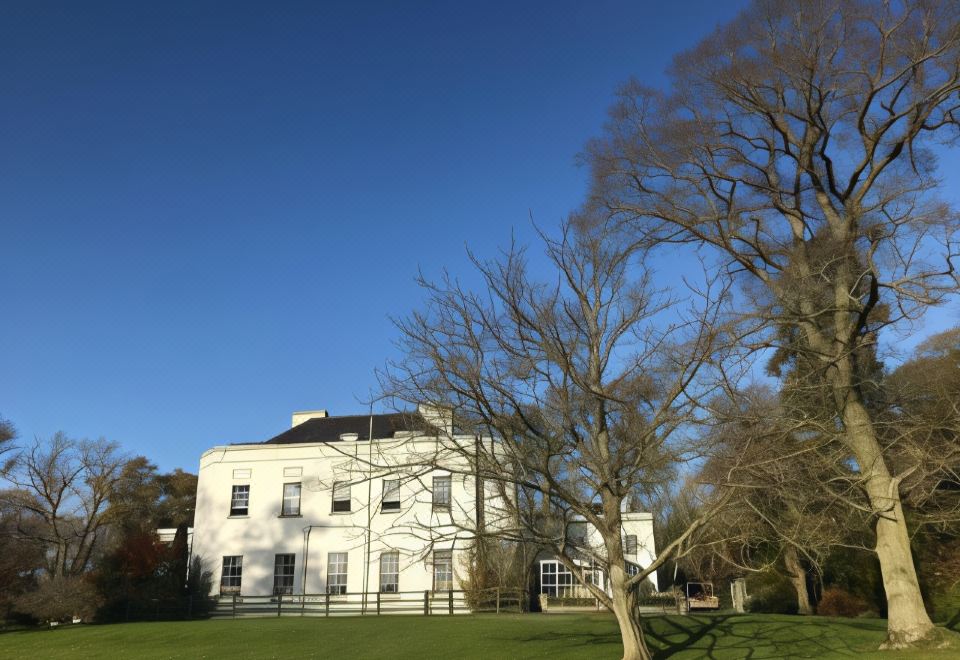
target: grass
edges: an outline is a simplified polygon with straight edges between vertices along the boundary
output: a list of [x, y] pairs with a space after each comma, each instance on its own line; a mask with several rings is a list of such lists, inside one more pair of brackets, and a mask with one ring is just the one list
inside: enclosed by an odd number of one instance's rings
[[[68, 626], [54, 629], [0, 633], [0, 658], [107, 658], [114, 660], [125, 658], [288, 658], [292, 657], [383, 658], [483, 658], [618, 658], [622, 651], [616, 624], [611, 615], [542, 614], [440, 617], [392, 616], [388, 617], [298, 618], [277, 618]], [[957, 650], [913, 653], [875, 652], [884, 636], [885, 621], [873, 619], [804, 618], [778, 615], [697, 615], [652, 617], [647, 620], [649, 640], [658, 658], [749, 658], [756, 660], [783, 658], [957, 658]]]

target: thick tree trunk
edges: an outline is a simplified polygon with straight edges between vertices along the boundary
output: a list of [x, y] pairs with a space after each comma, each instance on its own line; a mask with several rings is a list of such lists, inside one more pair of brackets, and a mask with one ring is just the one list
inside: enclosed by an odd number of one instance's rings
[[865, 481], [866, 490], [876, 517], [876, 552], [879, 560], [888, 608], [888, 636], [881, 648], [890, 649], [908, 647], [917, 642], [932, 638], [937, 631], [926, 611], [915, 568], [897, 482], [889, 473], [867, 412], [859, 402], [850, 402], [844, 410], [844, 420], [849, 444], [853, 448]]
[[610, 574], [612, 593], [612, 608], [620, 629], [624, 649], [623, 660], [650, 660], [652, 656], [646, 644], [637, 606], [636, 590], [626, 591], [624, 585], [628, 577], [621, 565], [611, 565]]
[[788, 576], [797, 594], [798, 613], [802, 615], [810, 615], [814, 613], [811, 603], [807, 586], [807, 578], [806, 573], [800, 561], [795, 547], [789, 545], [784, 552], [784, 562]]

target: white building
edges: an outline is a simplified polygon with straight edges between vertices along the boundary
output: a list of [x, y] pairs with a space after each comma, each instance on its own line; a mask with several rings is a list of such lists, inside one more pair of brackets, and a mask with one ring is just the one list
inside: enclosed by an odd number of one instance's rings
[[[451, 450], [451, 443], [468, 448], [478, 440], [472, 435], [457, 435], [442, 418], [425, 414], [388, 414], [330, 417], [325, 410], [293, 413], [292, 428], [263, 443], [216, 446], [201, 456], [192, 552], [213, 575], [214, 593], [256, 596], [276, 595], [378, 593], [386, 597], [401, 592], [447, 592], [458, 588], [479, 510], [487, 527], [497, 524], [497, 500], [476, 483], [463, 452]], [[625, 514], [625, 543], [639, 565], [646, 565], [655, 557], [650, 514]], [[540, 591], [561, 596], [573, 577], [548, 558], [540, 564]], [[443, 433], [426, 433], [425, 417]]]

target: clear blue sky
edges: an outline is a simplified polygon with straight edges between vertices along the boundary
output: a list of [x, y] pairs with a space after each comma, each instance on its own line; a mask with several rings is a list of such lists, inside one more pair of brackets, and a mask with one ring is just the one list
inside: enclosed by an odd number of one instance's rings
[[0, 345], [0, 414], [14, 422], [25, 439], [62, 430], [74, 436], [107, 437], [167, 468], [195, 470], [200, 453], [214, 444], [263, 440], [287, 428], [291, 410], [326, 407], [333, 415], [361, 412], [376, 369], [393, 353], [390, 316], [404, 315], [422, 299], [412, 280], [417, 269], [466, 271], [465, 244], [486, 255], [511, 237], [530, 240], [529, 214], [547, 227], [555, 223], [580, 202], [586, 177], [573, 158], [588, 138], [598, 133], [615, 86], [631, 75], [658, 85], [673, 54], [691, 45], [744, 3], [706, 0], [668, 2], [416, 3], [39, 2], [28, 0], [0, 4]]

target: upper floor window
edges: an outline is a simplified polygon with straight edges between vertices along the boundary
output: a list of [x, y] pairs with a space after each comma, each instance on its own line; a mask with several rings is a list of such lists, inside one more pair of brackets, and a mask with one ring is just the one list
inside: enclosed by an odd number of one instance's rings
[[293, 592], [295, 569], [295, 554], [275, 554], [275, 561], [274, 588], [274, 595], [292, 594]]
[[433, 553], [433, 591], [450, 591], [452, 588], [453, 568], [452, 563], [452, 550], [435, 550]]
[[433, 476], [432, 502], [434, 509], [444, 509], [449, 510], [451, 505], [451, 476]]
[[296, 516], [300, 515], [301, 488], [301, 483], [286, 483], [283, 487], [283, 498], [281, 515], [286, 516]]
[[399, 563], [399, 551], [387, 551], [380, 554], [380, 592], [385, 593], [398, 593]]
[[351, 488], [349, 482], [335, 482], [333, 488], [333, 499], [332, 512], [351, 512]]
[[383, 511], [396, 511], [401, 508], [400, 499], [400, 483], [399, 479], [383, 479], [383, 489], [381, 505]]
[[223, 556], [222, 571], [220, 589], [220, 593], [239, 593], [241, 589], [242, 575], [242, 556]]
[[232, 490], [230, 512], [230, 516], [237, 516], [248, 515], [249, 499], [249, 495], [250, 485], [233, 485]]
[[348, 553], [342, 552], [336, 552], [328, 554], [327, 592], [330, 594], [347, 594], [347, 589]]
[[626, 535], [624, 538], [624, 551], [626, 555], [636, 555], [638, 550], [638, 540], [636, 535]]

